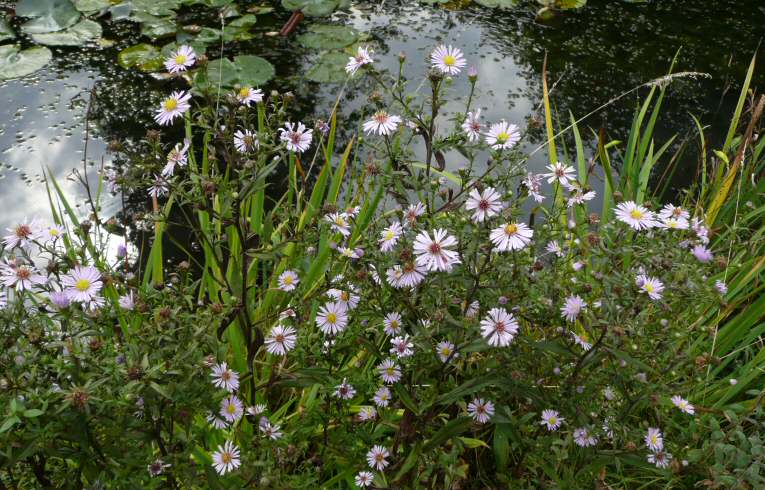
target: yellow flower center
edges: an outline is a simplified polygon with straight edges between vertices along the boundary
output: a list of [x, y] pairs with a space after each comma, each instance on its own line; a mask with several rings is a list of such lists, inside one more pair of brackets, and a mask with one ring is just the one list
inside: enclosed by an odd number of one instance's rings
[[393, 376], [395, 372], [394, 368], [393, 367], [390, 367], [386, 368], [386, 374], [389, 376]]
[[185, 55], [181, 54], [177, 54], [174, 60], [177, 65], [182, 65], [186, 63], [187, 59], [187, 58]]
[[505, 226], [504, 231], [507, 235], [514, 235], [518, 230], [518, 228], [516, 224], [509, 224]]
[[326, 317], [327, 322], [333, 324], [337, 322], [337, 315], [334, 313], [328, 313]]
[[447, 347], [442, 348], [442, 352], [441, 350], [443, 356], [447, 356], [450, 355], [451, 352], [449, 348]]
[[635, 209], [630, 212], [630, 216], [634, 219], [638, 220], [642, 219], [644, 215], [643, 214], [640, 210], [636, 209]]
[[225, 452], [221, 454], [221, 460], [224, 464], [228, 464], [232, 462], [232, 457], [230, 453], [226, 452]]
[[350, 294], [347, 292], [341, 292], [340, 297], [341, 300], [345, 302], [348, 302], [350, 299]]
[[389, 230], [388, 230], [385, 235], [385, 240], [391, 240], [393, 239], [395, 235], [393, 231]]
[[510, 136], [508, 133], [503, 131], [503, 132], [498, 133], [496, 137], [497, 143], [503, 144], [507, 142], [509, 140]]
[[646, 283], [644, 284], [644, 288], [648, 293], [654, 292], [654, 286], [650, 283]]
[[245, 98], [249, 96], [250, 94], [250, 88], [248, 87], [244, 87], [239, 90], [239, 95], [241, 98]]
[[75, 288], [80, 291], [84, 292], [88, 290], [91, 284], [89, 280], [85, 279], [79, 279], [75, 284]]
[[59, 236], [59, 232], [57, 229], [53, 228], [52, 227], [49, 231], [49, 233], [50, 235], [56, 237], [54, 236]]
[[166, 111], [171, 111], [175, 110], [178, 106], [178, 102], [177, 100], [172, 98], [167, 98], [164, 102], [163, 106]]
[[443, 63], [447, 66], [454, 66], [456, 62], [456, 58], [454, 56], [450, 55], [446, 55], [443, 59]]
[[548, 423], [551, 425], [555, 425], [557, 421], [557, 418], [553, 416], [548, 419]]
[[293, 284], [293, 277], [290, 275], [286, 275], [283, 281], [285, 285], [289, 285]]
[[657, 437], [656, 435], [652, 435], [651, 437], [651, 441], [653, 445], [656, 445], [657, 443]]
[[230, 403], [227, 407], [227, 411], [229, 414], [233, 414], [236, 412], [236, 408], [235, 405], [231, 404]]

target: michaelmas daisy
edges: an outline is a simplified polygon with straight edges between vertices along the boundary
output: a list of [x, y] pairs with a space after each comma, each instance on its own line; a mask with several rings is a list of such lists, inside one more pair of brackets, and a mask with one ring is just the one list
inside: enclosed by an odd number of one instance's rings
[[190, 109], [189, 101], [191, 98], [191, 94], [184, 91], [174, 91], [169, 97], [165, 98], [161, 104], [160, 108], [156, 111], [155, 120], [159, 125], [170, 125], [174, 119], [181, 116]]
[[441, 45], [432, 52], [430, 57], [432, 66], [447, 75], [455, 75], [460, 73], [461, 69], [465, 67], [466, 61], [460, 49], [450, 46]]

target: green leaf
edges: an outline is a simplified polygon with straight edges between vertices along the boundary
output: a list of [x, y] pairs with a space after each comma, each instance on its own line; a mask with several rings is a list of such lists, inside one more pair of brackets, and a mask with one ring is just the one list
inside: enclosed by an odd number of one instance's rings
[[44, 412], [43, 410], [37, 409], [28, 409], [23, 412], [24, 417], [29, 418], [33, 418], [41, 416]]
[[308, 49], [334, 49], [343, 48], [352, 44], [358, 41], [360, 37], [358, 31], [348, 26], [336, 25], [312, 25], [308, 27], [308, 32], [297, 37], [298, 42]]
[[517, 6], [519, 0], [475, 0], [478, 4], [486, 7], [493, 8], [509, 9]]
[[337, 9], [346, 7], [350, 4], [349, 0], [282, 0], [282, 6], [288, 10], [300, 10], [307, 16], [326, 16], [331, 14]]
[[344, 68], [348, 60], [348, 56], [340, 52], [327, 52], [322, 54], [314, 65], [306, 73], [306, 78], [312, 81], [322, 83], [341, 83], [345, 80], [346, 76]]
[[73, 0], [74, 5], [77, 10], [84, 13], [91, 13], [99, 11], [111, 7], [112, 3], [108, 0]]
[[80, 46], [100, 38], [102, 34], [102, 29], [99, 23], [88, 19], [84, 19], [70, 28], [58, 32], [37, 34], [30, 35], [34, 41], [39, 44], [57, 46]]
[[175, 16], [175, 9], [179, 7], [181, 3], [179, 0], [132, 0], [132, 8], [134, 12], [144, 13], [159, 17]]
[[223, 59], [214, 60], [207, 65], [206, 73], [204, 69], [197, 70], [194, 79], [194, 87], [198, 90], [209, 90], [217, 87], [219, 80], [222, 87], [231, 88], [236, 84], [251, 86], [260, 86], [264, 84], [274, 76], [275, 70], [271, 63], [260, 57], [252, 55], [236, 56], [233, 60]]
[[16, 35], [12, 28], [10, 26], [7, 21], [4, 17], [0, 17], [0, 42], [11, 39], [15, 39]]
[[6, 419], [2, 426], [0, 426], [0, 433], [3, 433], [7, 431], [11, 428], [16, 424], [20, 422], [20, 418], [17, 417], [17, 416], [13, 416], [7, 419]]
[[60, 31], [72, 26], [79, 20], [81, 15], [69, 0], [20, 0], [16, 7], [16, 15], [23, 17], [33, 18], [21, 26], [22, 30], [29, 34], [36, 34]]
[[168, 36], [175, 33], [177, 29], [175, 20], [171, 17], [157, 17], [147, 14], [140, 14], [131, 18], [141, 23], [141, 34], [146, 36], [152, 39], [156, 39]]
[[135, 67], [142, 71], [147, 72], [160, 71], [163, 67], [163, 58], [158, 48], [150, 44], [142, 43], [122, 50], [118, 55], [118, 62], [120, 66], [126, 69]]
[[588, 0], [555, 0], [555, 7], [563, 10], [580, 8], [585, 6]]
[[469, 448], [473, 449], [479, 447], [490, 447], [485, 442], [479, 439], [464, 437], [461, 436], [457, 438]]
[[257, 23], [257, 16], [252, 14], [248, 14], [234, 20], [227, 25], [227, 27], [238, 27], [245, 28], [253, 26]]
[[52, 53], [47, 47], [33, 47], [22, 51], [18, 45], [5, 45], [0, 47], [0, 80], [17, 78], [25, 76], [35, 72], [44, 67], [52, 58]]

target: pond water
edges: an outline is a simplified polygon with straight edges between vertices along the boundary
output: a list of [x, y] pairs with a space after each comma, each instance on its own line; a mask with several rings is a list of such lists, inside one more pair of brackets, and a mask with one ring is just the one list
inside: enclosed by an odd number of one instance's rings
[[[420, 77], [426, 71], [426, 57], [433, 46], [442, 42], [462, 47], [470, 63], [479, 69], [478, 103], [488, 120], [506, 119], [530, 130], [527, 147], [538, 144], [542, 63], [547, 52], [549, 77], [557, 110], [580, 117], [626, 91], [665, 74], [679, 49], [675, 71], [707, 72], [711, 78], [683, 78], [671, 83], [657, 138], [689, 133], [693, 129], [692, 113], [717, 129], [709, 134], [714, 141], [725, 129], [748, 65], [765, 32], [765, 4], [760, 0], [668, 0], [634, 3], [612, 0], [590, 0], [585, 8], [564, 13], [546, 24], [535, 22], [536, 2], [524, 1], [513, 11], [494, 10], [456, 1], [441, 7], [404, 0], [374, 2], [355, 2], [352, 10], [334, 15], [333, 22], [350, 24], [369, 35], [379, 66], [397, 67], [397, 53], [404, 52], [409, 79]], [[115, 61], [118, 50], [136, 43], [140, 34], [130, 23], [103, 21], [105, 38], [115, 41], [113, 46], [54, 50], [54, 61], [43, 70], [22, 80], [0, 82], [0, 201], [3, 205], [1, 228], [25, 217], [50, 215], [42, 175], [47, 168], [71, 196], [81, 195], [79, 184], [71, 178], [74, 168], [82, 172], [84, 156], [91, 180], [102, 163], [109, 163], [108, 141], [138, 139], [154, 125], [151, 114], [161, 96], [170, 90], [169, 84], [150, 75], [120, 68]], [[290, 13], [278, 12], [258, 19], [256, 40], [236, 46], [237, 50], [262, 56], [276, 65], [277, 77], [265, 89], [291, 90], [298, 95], [297, 114], [306, 119], [325, 118], [336, 96], [339, 85], [311, 83], [302, 76], [317, 57], [290, 40], [266, 35], [285, 23]], [[586, 121], [593, 129], [604, 127], [611, 137], [619, 137], [629, 126], [638, 97], [647, 93], [643, 90], [624, 98]], [[350, 128], [357, 124], [369, 90], [362, 79], [349, 86], [342, 118]], [[681, 165], [677, 184], [688, 183], [695, 175], [696, 161], [691, 155]], [[454, 81], [454, 93], [466, 93], [467, 81], [464, 76]], [[118, 212], [120, 203], [113, 199], [104, 211], [109, 215]], [[757, 71], [753, 86], [765, 87], [762, 69]], [[197, 22], [214, 21], [215, 17], [200, 13]], [[89, 97], [94, 86], [96, 95], [88, 118]], [[542, 153], [530, 165], [543, 166]], [[88, 134], [87, 156], [85, 152], [86, 129]]]

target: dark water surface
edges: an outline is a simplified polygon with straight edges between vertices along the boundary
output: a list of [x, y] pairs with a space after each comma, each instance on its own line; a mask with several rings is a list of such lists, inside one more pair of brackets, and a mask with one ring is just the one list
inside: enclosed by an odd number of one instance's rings
[[[564, 13], [546, 24], [535, 23], [536, 2], [529, 1], [509, 12], [468, 5], [456, 11], [405, 0], [359, 3], [348, 13], [337, 14], [332, 21], [349, 24], [368, 34], [379, 66], [397, 68], [397, 53], [406, 53], [406, 73], [412, 80], [425, 74], [429, 50], [442, 42], [463, 48], [469, 63], [479, 69], [479, 90], [476, 101], [489, 121], [504, 118], [530, 130], [527, 149], [533, 149], [541, 136], [540, 119], [541, 69], [547, 52], [549, 77], [557, 110], [580, 117], [629, 90], [665, 74], [679, 49], [675, 71], [704, 72], [711, 78], [680, 78], [671, 84], [657, 136], [659, 143], [673, 133], [688, 134], [694, 128], [689, 113], [712, 125], [709, 135], [713, 141], [723, 135], [747, 67], [765, 32], [765, 3], [761, 0], [656, 0], [645, 3], [631, 3], [614, 0], [591, 0], [583, 10]], [[154, 126], [151, 115], [159, 99], [172, 88], [153, 76], [119, 68], [115, 58], [120, 49], [139, 42], [136, 27], [123, 22], [111, 25], [106, 20], [104, 37], [115, 41], [114, 46], [54, 50], [54, 61], [43, 70], [24, 79], [0, 83], [0, 227], [27, 217], [50, 215], [41, 171], [47, 167], [71, 196], [81, 196], [78, 184], [68, 178], [75, 168], [82, 169], [87, 111], [91, 91], [95, 85], [96, 98], [91, 108], [87, 157], [91, 179], [102, 162], [109, 164], [108, 141], [138, 139]], [[277, 67], [277, 78], [265, 89], [291, 90], [298, 94], [297, 110], [306, 120], [325, 117], [337, 95], [338, 85], [320, 85], [302, 78], [317, 54], [307, 52], [293, 40], [265, 36], [285, 23], [289, 13], [276, 13], [255, 25], [260, 37], [235, 49], [266, 57]], [[611, 138], [620, 138], [629, 127], [638, 97], [648, 92], [643, 88], [585, 121], [593, 129], [605, 128]], [[366, 103], [368, 84], [362, 79], [350, 85], [343, 108], [343, 119], [352, 128]], [[676, 179], [678, 186], [693, 180], [697, 161], [689, 153]], [[465, 76], [454, 79], [452, 93], [465, 95], [468, 89]], [[757, 70], [753, 86], [765, 87], [764, 70]], [[107, 215], [118, 212], [118, 200], [111, 200], [105, 210]], [[538, 167], [545, 163], [541, 153], [530, 165]], [[462, 110], [458, 104], [450, 104], [449, 110]]]

